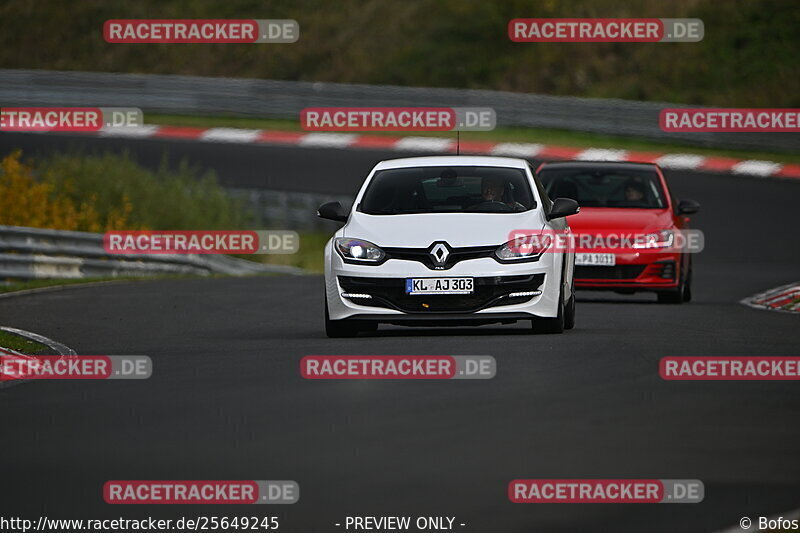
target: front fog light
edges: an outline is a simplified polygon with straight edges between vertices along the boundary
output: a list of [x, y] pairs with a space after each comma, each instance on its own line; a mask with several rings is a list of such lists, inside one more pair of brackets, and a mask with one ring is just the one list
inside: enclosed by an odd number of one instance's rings
[[349, 293], [343, 292], [345, 293], [341, 293], [341, 296], [350, 299], [370, 299], [373, 297], [369, 294], [363, 293]]
[[674, 279], [675, 275], [675, 264], [672, 262], [664, 263], [664, 265], [660, 277], [664, 279]]
[[533, 290], [535, 291], [525, 291], [509, 293], [508, 296], [509, 298], [522, 297], [527, 297], [538, 296], [542, 294], [542, 291], [538, 290]]

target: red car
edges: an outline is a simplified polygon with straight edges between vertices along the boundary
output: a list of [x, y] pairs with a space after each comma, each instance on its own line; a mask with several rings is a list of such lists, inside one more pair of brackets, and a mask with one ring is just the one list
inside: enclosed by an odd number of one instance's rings
[[[691, 300], [692, 266], [691, 255], [684, 246], [676, 243], [688, 233], [688, 215], [698, 212], [699, 204], [691, 200], [676, 200], [671, 193], [662, 171], [658, 165], [649, 163], [568, 161], [545, 163], [539, 166], [537, 174], [550, 198], [566, 197], [578, 201], [581, 212], [569, 218], [569, 225], [578, 240], [576, 251], [575, 286], [581, 289], [604, 289], [626, 294], [642, 291], [655, 292], [660, 303], [679, 303]], [[609, 250], [609, 245], [617, 243], [614, 239], [633, 235], [643, 238], [631, 245]], [[588, 248], [580, 244], [599, 243], [604, 248]], [[596, 237], [586, 241], [579, 240], [582, 235]]]

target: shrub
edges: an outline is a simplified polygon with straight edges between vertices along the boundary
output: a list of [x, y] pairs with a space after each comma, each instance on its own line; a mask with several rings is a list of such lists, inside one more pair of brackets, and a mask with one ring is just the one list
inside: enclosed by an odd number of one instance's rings
[[40, 161], [22, 162], [20, 151], [15, 151], [0, 161], [0, 224], [97, 232], [128, 229], [184, 230], [189, 229], [237, 229], [245, 227], [250, 219], [241, 202], [230, 197], [218, 183], [213, 172], [201, 173], [183, 161], [176, 170], [170, 170], [165, 162], [154, 172], [138, 165], [128, 154], [91, 156], [76, 154], [54, 154]]

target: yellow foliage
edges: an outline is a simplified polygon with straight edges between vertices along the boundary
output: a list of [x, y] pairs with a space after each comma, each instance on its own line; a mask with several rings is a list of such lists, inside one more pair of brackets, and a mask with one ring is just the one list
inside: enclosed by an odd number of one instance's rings
[[69, 197], [69, 184], [62, 190], [55, 190], [51, 184], [37, 180], [34, 175], [33, 168], [20, 160], [21, 152], [16, 150], [0, 161], [0, 225], [10, 225], [68, 230], [99, 232], [128, 229], [145, 229], [129, 227], [129, 215], [134, 210], [129, 198], [125, 196], [121, 207], [111, 209], [104, 219], [98, 212], [96, 194], [77, 202]]

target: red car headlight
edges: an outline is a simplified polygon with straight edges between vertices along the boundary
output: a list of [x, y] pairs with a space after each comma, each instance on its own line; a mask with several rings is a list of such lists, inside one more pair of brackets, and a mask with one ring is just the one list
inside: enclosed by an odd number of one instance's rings
[[673, 246], [675, 240], [675, 236], [672, 230], [662, 230], [660, 231], [641, 235], [637, 235], [632, 247], [636, 249], [649, 249], [668, 248]]

